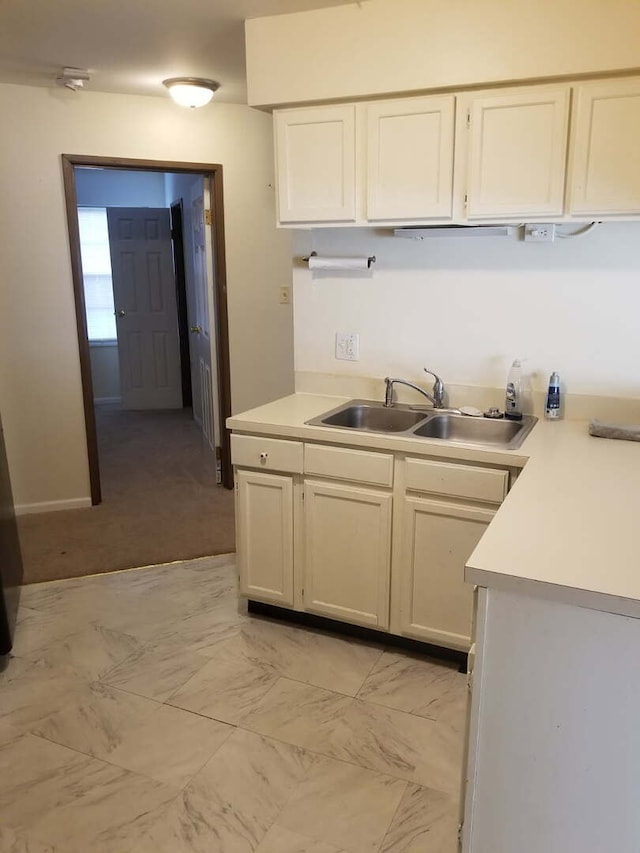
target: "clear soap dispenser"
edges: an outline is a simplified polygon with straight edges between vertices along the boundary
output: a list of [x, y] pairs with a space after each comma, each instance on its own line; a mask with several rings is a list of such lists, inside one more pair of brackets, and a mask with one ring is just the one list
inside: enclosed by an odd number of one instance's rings
[[523, 415], [522, 412], [522, 359], [514, 359], [508, 375], [505, 394], [505, 418], [512, 420], [521, 420]]

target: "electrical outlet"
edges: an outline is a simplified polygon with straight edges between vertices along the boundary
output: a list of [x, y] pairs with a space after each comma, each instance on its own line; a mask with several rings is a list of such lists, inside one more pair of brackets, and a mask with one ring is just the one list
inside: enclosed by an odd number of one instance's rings
[[282, 286], [279, 290], [279, 300], [280, 304], [290, 304], [291, 300], [290, 296], [291, 290], [289, 286]]
[[335, 359], [354, 361], [359, 361], [359, 335], [356, 333], [336, 333]]
[[532, 224], [525, 224], [524, 229], [524, 240], [527, 242], [554, 242], [556, 225], [552, 223], [536, 223]]

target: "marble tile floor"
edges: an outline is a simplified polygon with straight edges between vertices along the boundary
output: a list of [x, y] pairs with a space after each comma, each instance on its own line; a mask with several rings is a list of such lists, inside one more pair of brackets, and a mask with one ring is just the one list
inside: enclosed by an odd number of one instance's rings
[[14, 649], [0, 678], [0, 853], [345, 853], [453, 853], [457, 848], [458, 800], [467, 679], [452, 665], [366, 643], [248, 615], [237, 597], [234, 556], [228, 555], [24, 587]]

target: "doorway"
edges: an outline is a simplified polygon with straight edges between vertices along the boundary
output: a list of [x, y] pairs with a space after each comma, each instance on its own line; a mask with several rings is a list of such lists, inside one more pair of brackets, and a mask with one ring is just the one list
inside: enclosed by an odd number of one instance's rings
[[[82, 381], [92, 504], [101, 503], [101, 490], [90, 339], [80, 243], [77, 170], [97, 169], [114, 173], [163, 173], [176, 179], [167, 195], [164, 214], [156, 220], [133, 209], [115, 208], [108, 213], [112, 259], [121, 273], [134, 265], [131, 242], [118, 248], [117, 235], [137, 234], [141, 263], [160, 269], [159, 253], [145, 261], [144, 233], [156, 234], [166, 227], [171, 233], [175, 278], [164, 296], [159, 283], [154, 290], [157, 305], [174, 313], [164, 321], [179, 331], [170, 348], [165, 345], [162, 332], [152, 328], [149, 348], [154, 360], [149, 374], [160, 375], [166, 386], [171, 373], [173, 385], [171, 393], [162, 388], [169, 407], [193, 405], [193, 415], [212, 451], [217, 452], [222, 485], [229, 489], [233, 486], [229, 436], [224, 423], [230, 412], [230, 382], [224, 239], [222, 167], [217, 165], [62, 155]], [[117, 343], [125, 362], [119, 372], [132, 408], [152, 408], [160, 392], [143, 386], [143, 341], [149, 318], [136, 315], [136, 298], [125, 299], [133, 292], [120, 282], [120, 295], [114, 280], [115, 299], [111, 312], [117, 325]], [[179, 261], [184, 258], [181, 241], [192, 244], [191, 275], [185, 277]], [[182, 179], [196, 185], [201, 180], [202, 191], [178, 198]], [[185, 219], [192, 233], [181, 233]], [[187, 294], [186, 278], [190, 280], [193, 293]], [[123, 263], [119, 262], [118, 251], [122, 251]]]

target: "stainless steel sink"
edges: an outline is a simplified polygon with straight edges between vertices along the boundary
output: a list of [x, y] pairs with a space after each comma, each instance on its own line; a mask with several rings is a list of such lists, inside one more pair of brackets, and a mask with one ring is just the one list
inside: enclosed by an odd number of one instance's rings
[[354, 400], [348, 404], [312, 420], [306, 423], [313, 425], [328, 426], [374, 432], [392, 433], [403, 432], [421, 422], [425, 419], [425, 413], [413, 411], [408, 408], [397, 406], [388, 409], [383, 404], [372, 401], [360, 401]]
[[469, 443], [511, 449], [518, 447], [535, 424], [537, 419], [531, 416], [524, 416], [521, 421], [469, 417], [455, 414], [432, 414], [424, 423], [414, 430], [414, 435], [422, 437], [469, 444]]
[[363, 400], [353, 400], [306, 422], [308, 425], [396, 435], [408, 438], [420, 438], [504, 449], [517, 449], [538, 420], [534, 416], [525, 415], [521, 421], [472, 417], [441, 410], [418, 411], [406, 405], [398, 404], [386, 408], [382, 402]]

